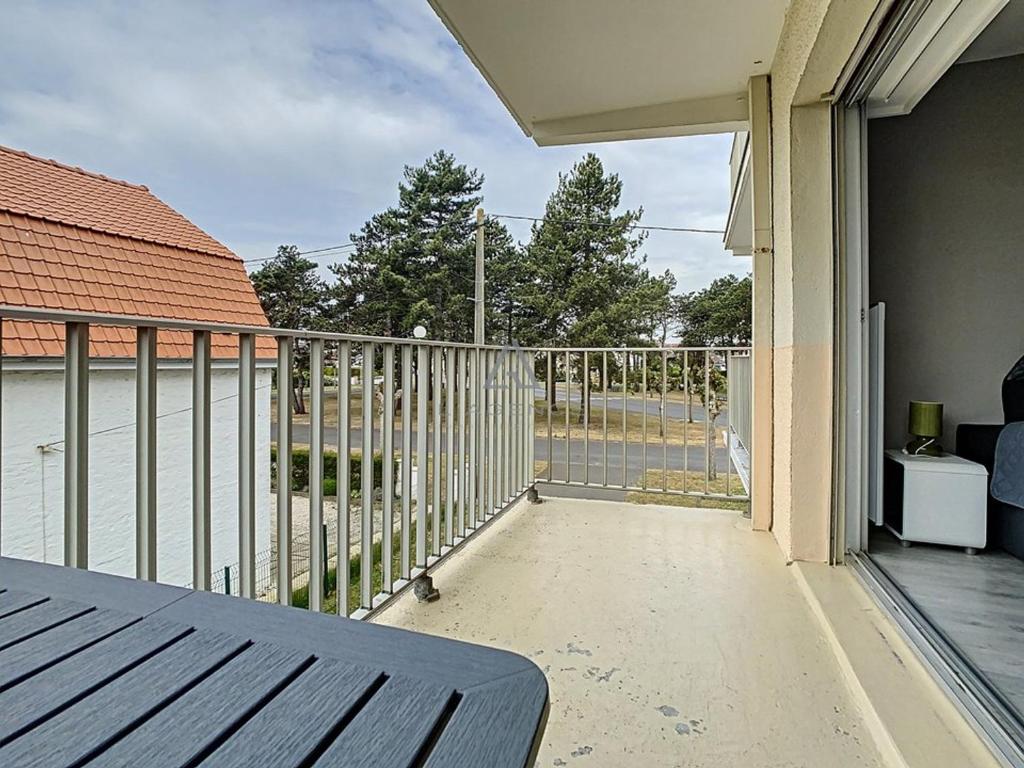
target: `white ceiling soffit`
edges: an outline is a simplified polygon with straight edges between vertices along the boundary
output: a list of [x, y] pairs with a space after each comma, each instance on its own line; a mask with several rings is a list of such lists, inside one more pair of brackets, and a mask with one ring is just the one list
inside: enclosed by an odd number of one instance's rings
[[749, 76], [769, 72], [789, 0], [564, 0], [429, 0], [432, 6], [524, 131], [542, 145], [736, 131], [744, 127], [747, 119], [746, 93]]
[[1007, 4], [1008, 0], [931, 0], [900, 48], [872, 88], [867, 99], [869, 118], [908, 115], [918, 103]]

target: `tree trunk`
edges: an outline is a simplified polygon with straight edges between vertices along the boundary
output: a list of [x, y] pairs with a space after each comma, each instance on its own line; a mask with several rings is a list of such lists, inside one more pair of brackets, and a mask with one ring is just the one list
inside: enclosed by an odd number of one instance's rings
[[304, 384], [300, 376], [298, 377], [292, 390], [293, 396], [293, 412], [298, 415], [302, 415], [306, 414], [306, 410], [304, 398]]
[[708, 468], [708, 473], [709, 479], [713, 481], [717, 479], [717, 469], [715, 457], [716, 439], [716, 434], [713, 424], [709, 430], [709, 441], [710, 445], [709, 449]]
[[715, 423], [718, 415], [717, 398], [713, 394], [705, 404], [705, 417], [709, 422], [709, 427], [708, 431], [709, 439], [708, 475], [710, 480], [717, 480], [717, 468], [715, 456], [715, 450], [717, 443], [717, 436]]

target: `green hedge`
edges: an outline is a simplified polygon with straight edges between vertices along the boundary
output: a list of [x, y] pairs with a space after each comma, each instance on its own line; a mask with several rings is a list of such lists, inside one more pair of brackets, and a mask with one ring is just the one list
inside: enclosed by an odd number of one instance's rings
[[[305, 447], [292, 447], [292, 491], [309, 492], [309, 449]], [[337, 496], [337, 453], [333, 451], [324, 451], [324, 496]], [[350, 492], [361, 491], [362, 455], [354, 452], [350, 457]], [[374, 487], [378, 489], [382, 485], [383, 467], [383, 459], [381, 453], [374, 453], [373, 460]], [[271, 446], [271, 470], [272, 482], [276, 488], [277, 472], [277, 446]]]

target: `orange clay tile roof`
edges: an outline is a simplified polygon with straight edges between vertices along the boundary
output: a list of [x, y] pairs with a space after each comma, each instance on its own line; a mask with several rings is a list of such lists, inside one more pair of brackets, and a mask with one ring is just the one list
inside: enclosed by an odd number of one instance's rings
[[[8, 305], [263, 326], [268, 323], [240, 258], [143, 188], [0, 146], [0, 303]], [[3, 321], [3, 354], [22, 357], [63, 356], [63, 325], [20, 321]], [[91, 356], [104, 358], [135, 356], [135, 329], [98, 326], [90, 329]], [[190, 333], [164, 330], [158, 334], [160, 358], [191, 358], [192, 350]], [[215, 334], [212, 349], [215, 357], [237, 357], [237, 338]], [[274, 340], [259, 338], [259, 357], [274, 356]]]

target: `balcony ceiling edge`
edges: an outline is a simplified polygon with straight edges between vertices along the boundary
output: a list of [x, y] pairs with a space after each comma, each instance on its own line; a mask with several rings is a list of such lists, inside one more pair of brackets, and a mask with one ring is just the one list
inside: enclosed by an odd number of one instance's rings
[[431, 8], [527, 136], [540, 145], [551, 145], [727, 132], [742, 129], [747, 120], [746, 93], [749, 77], [770, 72], [789, 0], [738, 0], [728, 3], [709, 3], [702, 0], [647, 0], [643, 3], [623, 3], [619, 0], [521, 0], [513, 4], [502, 0], [428, 0]]
[[747, 97], [745, 92], [710, 98], [685, 100], [554, 119], [540, 120], [533, 123], [531, 133], [537, 145], [544, 146], [597, 142], [672, 137], [734, 132], [746, 129], [748, 116]]
[[734, 188], [724, 242], [725, 249], [731, 251], [734, 256], [751, 256], [753, 252], [753, 225], [751, 189], [751, 173], [748, 153], [745, 149], [742, 168]]

